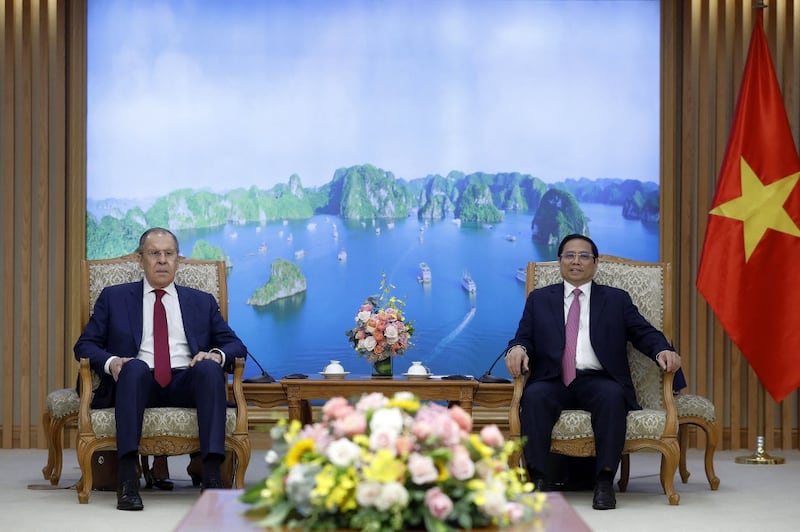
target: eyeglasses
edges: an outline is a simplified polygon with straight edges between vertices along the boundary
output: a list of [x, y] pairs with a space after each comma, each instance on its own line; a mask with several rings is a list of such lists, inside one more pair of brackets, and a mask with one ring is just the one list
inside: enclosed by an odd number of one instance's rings
[[561, 255], [561, 258], [571, 262], [577, 258], [581, 262], [587, 262], [591, 261], [596, 257], [592, 254], [587, 252], [581, 252], [577, 253], [573, 252], [566, 252]]
[[148, 258], [154, 260], [158, 260], [162, 257], [167, 260], [171, 260], [177, 256], [177, 252], [173, 250], [165, 250], [161, 251], [157, 250], [149, 250], [144, 253]]

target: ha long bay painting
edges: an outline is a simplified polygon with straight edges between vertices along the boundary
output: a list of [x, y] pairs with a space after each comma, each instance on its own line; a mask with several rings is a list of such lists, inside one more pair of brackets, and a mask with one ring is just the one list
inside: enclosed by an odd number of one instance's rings
[[[531, 260], [554, 260], [558, 239], [570, 232], [591, 235], [602, 252], [642, 260], [659, 260], [659, 2], [316, 2], [110, 2], [89, 3], [87, 162], [87, 258], [107, 258], [131, 252], [147, 226], [169, 227], [179, 237], [182, 255], [228, 261], [229, 321], [257, 360], [275, 377], [298, 372], [314, 374], [335, 358], [351, 373], [369, 373], [369, 365], [354, 352], [345, 334], [366, 297], [377, 293], [384, 273], [415, 327], [411, 350], [394, 363], [398, 374], [419, 359], [435, 373], [483, 374], [514, 334], [524, 303], [524, 284], [516, 275]], [[298, 279], [305, 281], [303, 291], [281, 292]], [[431, 281], [421, 282], [421, 264], [427, 265]], [[245, 376], [257, 376], [260, 370], [248, 362]], [[501, 363], [492, 373], [506, 375]]]

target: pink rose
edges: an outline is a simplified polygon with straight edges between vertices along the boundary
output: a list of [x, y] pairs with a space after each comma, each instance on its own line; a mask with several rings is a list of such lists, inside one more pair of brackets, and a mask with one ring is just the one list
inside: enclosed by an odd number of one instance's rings
[[510, 523], [515, 524], [520, 523], [525, 516], [525, 512], [524, 508], [522, 504], [518, 502], [507, 502], [505, 510], [507, 515], [509, 519]]
[[418, 485], [434, 482], [439, 476], [438, 471], [431, 457], [422, 455], [418, 453], [412, 453], [408, 458], [408, 470], [414, 483]]
[[390, 451], [394, 455], [396, 452], [396, 445], [397, 433], [388, 429], [382, 428], [371, 432], [369, 439], [369, 448], [376, 451], [383, 449]]
[[363, 412], [353, 411], [348, 415], [333, 422], [333, 428], [335, 435], [340, 437], [345, 436], [352, 436], [358, 434], [364, 434], [366, 431], [366, 418]]
[[369, 394], [363, 395], [356, 405], [356, 409], [361, 412], [366, 412], [372, 410], [376, 410], [385, 406], [389, 401], [385, 395], [379, 392], [374, 392]]
[[437, 487], [433, 487], [426, 492], [425, 497], [425, 503], [432, 515], [436, 518], [442, 520], [446, 519], [452, 511], [453, 507], [453, 503], [451, 499]]
[[487, 445], [496, 448], [501, 448], [504, 444], [504, 438], [497, 425], [486, 425], [480, 432], [481, 440]]
[[354, 409], [344, 397], [334, 397], [327, 401], [322, 410], [324, 419], [340, 419], [350, 414]]
[[415, 444], [415, 440], [409, 436], [401, 436], [397, 438], [396, 447], [398, 455], [403, 456], [408, 455], [414, 448]]
[[433, 425], [425, 419], [420, 420], [415, 420], [411, 428], [412, 433], [418, 440], [423, 441], [433, 434]]
[[470, 432], [472, 427], [472, 418], [464, 409], [457, 405], [455, 405], [449, 408], [450, 417], [457, 423], [460, 428], [466, 432]]
[[459, 480], [466, 480], [472, 478], [475, 473], [475, 465], [466, 450], [462, 447], [456, 451], [448, 464], [448, 469], [453, 477]]

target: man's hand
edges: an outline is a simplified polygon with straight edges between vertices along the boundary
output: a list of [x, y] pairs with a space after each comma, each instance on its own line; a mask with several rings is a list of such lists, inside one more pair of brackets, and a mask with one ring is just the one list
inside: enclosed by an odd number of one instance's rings
[[660, 352], [656, 356], [656, 360], [663, 371], [670, 372], [676, 372], [681, 366], [681, 359], [678, 353], [673, 351], [665, 350]]
[[212, 352], [200, 351], [193, 357], [189, 364], [190, 367], [192, 367], [198, 362], [205, 359], [212, 360], [218, 364], [222, 364], [222, 355], [216, 352]]
[[510, 375], [514, 378], [521, 375], [523, 372], [527, 373], [529, 369], [528, 362], [529, 364], [529, 358], [525, 349], [521, 346], [518, 345], [511, 348], [507, 353], [505, 357], [505, 365]]
[[116, 357], [109, 365], [109, 369], [113, 378], [115, 382], [118, 381], [119, 375], [121, 371], [124, 364], [133, 359], [132, 357]]

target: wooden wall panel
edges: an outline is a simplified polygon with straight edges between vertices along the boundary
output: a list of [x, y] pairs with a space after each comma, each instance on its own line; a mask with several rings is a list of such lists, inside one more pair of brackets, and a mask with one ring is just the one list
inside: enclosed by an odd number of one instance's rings
[[[0, 447], [43, 447], [39, 416], [48, 390], [74, 384], [75, 366], [70, 349], [79, 331], [79, 261], [85, 254], [86, 164], [86, 33], [87, 0], [0, 0], [0, 239], [0, 345], [12, 347], [0, 350]], [[800, 397], [796, 391], [778, 406], [767, 395], [762, 417], [757, 404], [763, 391], [748, 364], [730, 340], [694, 286], [710, 206], [731, 123], [754, 18], [751, 0], [662, 1], [661, 163], [662, 195], [661, 257], [674, 264], [676, 347], [682, 353], [691, 391], [713, 399], [723, 428], [722, 448], [753, 449], [756, 436], [765, 435], [768, 448], [798, 448]], [[763, 22], [796, 143], [800, 144], [800, 5], [790, 0], [771, 0]], [[694, 444], [704, 443], [693, 435]]]

